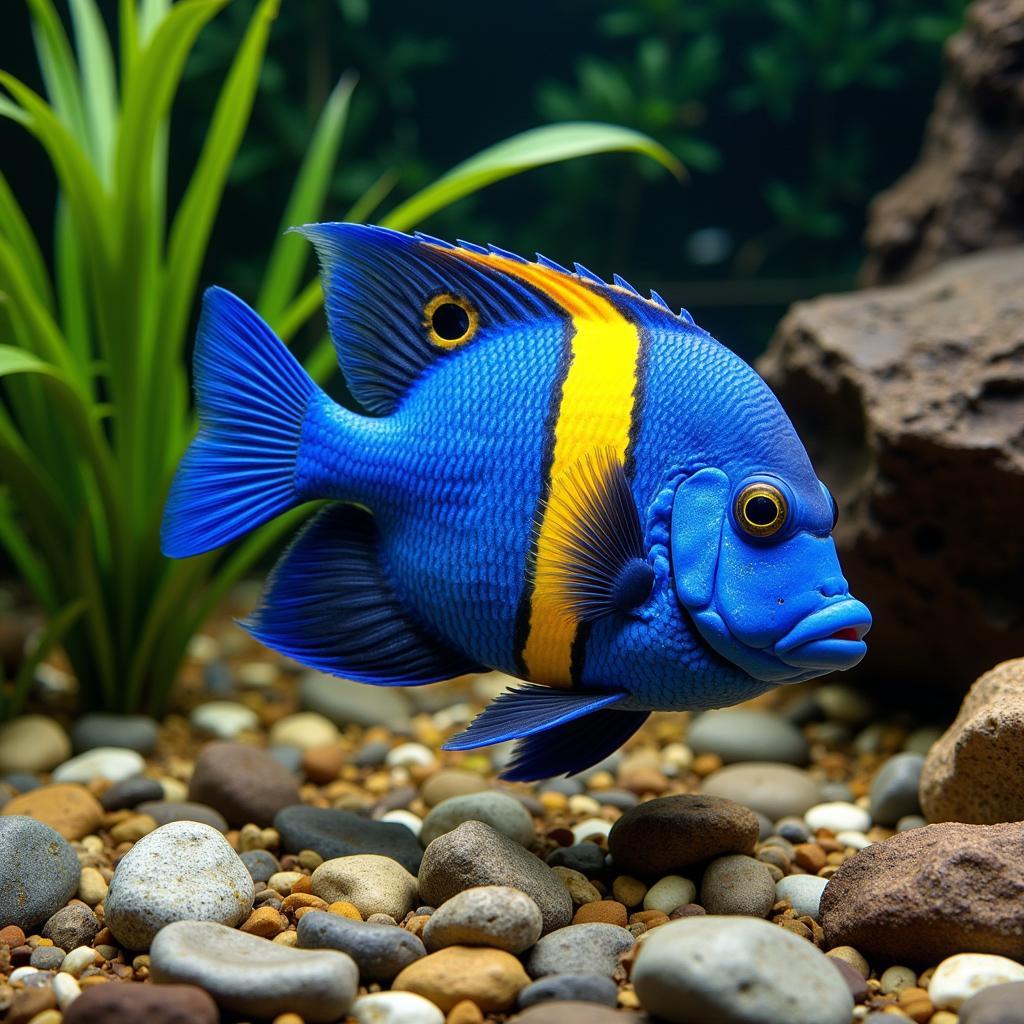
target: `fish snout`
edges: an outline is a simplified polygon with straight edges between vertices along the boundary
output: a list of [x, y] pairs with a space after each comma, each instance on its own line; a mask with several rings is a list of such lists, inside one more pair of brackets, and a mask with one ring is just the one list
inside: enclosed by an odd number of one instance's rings
[[[871, 627], [872, 619], [869, 609], [860, 601], [848, 595], [848, 588], [831, 596], [830, 603], [804, 617], [784, 636], [774, 644], [773, 653], [785, 663], [793, 667], [826, 671], [850, 669], [861, 661], [867, 649], [863, 639]], [[829, 597], [823, 585], [820, 593]]]

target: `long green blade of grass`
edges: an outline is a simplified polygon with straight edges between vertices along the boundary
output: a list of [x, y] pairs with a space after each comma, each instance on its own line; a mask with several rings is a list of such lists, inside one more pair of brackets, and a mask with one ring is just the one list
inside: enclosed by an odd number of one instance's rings
[[4, 176], [0, 172], [0, 237], [6, 238], [21, 265], [37, 296], [50, 312], [54, 312], [52, 284], [41, 251], [34, 234]]
[[27, 0], [32, 18], [36, 49], [46, 89], [54, 108], [80, 145], [88, 149], [88, 130], [86, 114], [80, 91], [78, 67], [60, 17], [50, 0]]
[[110, 182], [114, 140], [118, 115], [115, 71], [110, 43], [103, 20], [94, 0], [69, 0], [76, 41], [81, 67], [81, 95], [87, 121], [91, 154], [101, 180], [106, 184]]

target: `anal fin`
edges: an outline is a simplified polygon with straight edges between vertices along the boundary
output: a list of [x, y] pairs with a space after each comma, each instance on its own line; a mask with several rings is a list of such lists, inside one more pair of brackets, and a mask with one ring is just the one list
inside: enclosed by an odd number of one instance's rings
[[303, 529], [282, 556], [272, 572], [258, 606], [242, 624], [258, 641], [312, 668], [374, 685], [419, 685], [482, 670], [475, 662], [444, 644], [411, 615], [394, 590], [381, 563], [377, 531], [372, 514], [349, 504], [336, 504], [321, 510]]

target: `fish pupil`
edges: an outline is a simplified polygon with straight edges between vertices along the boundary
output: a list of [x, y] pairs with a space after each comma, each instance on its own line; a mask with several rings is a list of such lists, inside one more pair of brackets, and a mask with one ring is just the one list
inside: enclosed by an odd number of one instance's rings
[[757, 495], [747, 501], [744, 508], [744, 513], [749, 522], [755, 526], [764, 527], [772, 525], [779, 516], [779, 508], [771, 498], [763, 495]]
[[470, 324], [469, 314], [465, 309], [453, 302], [443, 302], [432, 312], [431, 326], [438, 338], [447, 341], [456, 341], [460, 339], [468, 332]]

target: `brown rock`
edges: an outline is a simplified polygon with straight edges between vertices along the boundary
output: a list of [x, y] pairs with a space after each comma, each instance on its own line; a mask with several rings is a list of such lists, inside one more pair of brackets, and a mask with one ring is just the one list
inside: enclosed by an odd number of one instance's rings
[[335, 744], [306, 748], [302, 753], [301, 764], [302, 771], [309, 780], [319, 785], [325, 785], [333, 781], [337, 778], [344, 763], [344, 754], [341, 748]]
[[1024, 823], [985, 825], [942, 823], [908, 831], [860, 851], [845, 862], [831, 878], [821, 898], [821, 917], [827, 947], [851, 945], [872, 961], [932, 965], [959, 952], [993, 953], [1016, 959], [1024, 958]]
[[916, 275], [947, 259], [992, 246], [1016, 244], [1024, 240], [1024, 90], [1024, 2], [1020, 0], [977, 0], [968, 7], [964, 28], [946, 43], [947, 75], [928, 124], [923, 149], [916, 166], [872, 204], [866, 238], [870, 252], [863, 276], [870, 283], [892, 282]]
[[565, 1000], [556, 1000], [537, 1004], [509, 1019], [507, 1024], [639, 1024], [647, 1019], [633, 1012], [614, 1009], [594, 1003]]
[[483, 1024], [484, 1020], [483, 1013], [477, 1005], [469, 1000], [463, 1000], [455, 1005], [446, 1017], [445, 1024]]
[[486, 1013], [504, 1013], [514, 1006], [519, 991], [531, 982], [519, 960], [505, 951], [478, 947], [451, 946], [426, 956], [405, 967], [392, 983], [392, 989], [414, 992], [427, 998], [446, 1013], [462, 1000], [470, 1000]]
[[34, 818], [47, 824], [68, 840], [78, 840], [98, 829], [104, 814], [102, 807], [93, 795], [83, 786], [75, 784], [55, 784], [41, 787], [15, 797], [4, 806], [2, 813], [6, 815], [22, 815]]
[[64, 1013], [63, 1024], [112, 1024], [116, 1022], [144, 1022], [148, 1024], [218, 1024], [220, 1017], [215, 1001], [202, 989], [189, 985], [169, 984], [151, 985], [111, 983], [85, 988]]
[[5, 1024], [26, 1024], [37, 1015], [56, 1006], [56, 999], [52, 989], [48, 986], [37, 986], [16, 991], [12, 1005], [4, 1019]]
[[251, 822], [261, 826], [269, 826], [277, 813], [285, 807], [301, 802], [298, 785], [291, 773], [279, 762], [265, 751], [239, 743], [215, 742], [204, 747], [197, 760], [189, 789], [189, 800], [207, 804], [222, 814], [231, 826], [240, 827]]
[[931, 822], [952, 821], [986, 824], [1024, 820], [1024, 657], [1000, 664], [977, 680], [964, 700], [957, 718], [929, 752], [922, 772], [919, 795], [924, 814]]
[[1024, 248], [984, 253], [951, 262], [910, 285], [821, 298], [797, 304], [782, 322], [759, 367], [797, 427], [825, 483], [833, 490], [841, 510], [836, 537], [846, 574], [856, 595], [871, 608], [875, 621], [864, 666], [849, 673], [849, 680], [899, 685], [903, 693], [916, 679], [934, 702], [936, 684], [961, 696], [965, 681], [1024, 650], [1024, 587], [1020, 586], [1024, 539], [1019, 520], [1024, 503], [1024, 360], [1021, 349], [1019, 296], [1024, 292]]
[[90, 908], [82, 902], [75, 900], [51, 916], [46, 922], [41, 931], [42, 936], [51, 940], [54, 945], [68, 952], [81, 946], [91, 945], [101, 927], [99, 920]]
[[581, 905], [573, 917], [572, 924], [593, 923], [606, 923], [626, 927], [627, 923], [627, 909], [623, 904], [615, 900], [602, 900]]
[[288, 928], [288, 917], [273, 907], [265, 906], [253, 911], [250, 915], [239, 927], [241, 931], [265, 938], [271, 938]]
[[752, 853], [759, 834], [758, 819], [753, 812], [729, 800], [709, 796], [688, 794], [657, 798], [640, 804], [626, 811], [614, 824], [608, 838], [608, 845], [616, 867], [638, 875], [662, 877], [727, 853]]
[[23, 945], [26, 939], [25, 932], [18, 926], [14, 925], [11, 925], [0, 928], [0, 946], [14, 948]]

